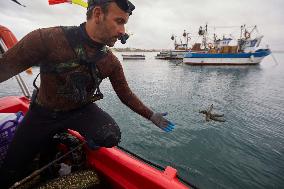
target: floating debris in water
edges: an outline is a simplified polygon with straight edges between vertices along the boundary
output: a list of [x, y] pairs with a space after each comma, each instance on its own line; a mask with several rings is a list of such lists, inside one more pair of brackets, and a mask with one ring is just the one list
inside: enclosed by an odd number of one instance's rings
[[210, 121], [211, 120], [221, 122], [225, 122], [225, 119], [223, 119], [224, 114], [215, 114], [211, 113], [213, 109], [213, 104], [211, 104], [211, 106], [207, 109], [209, 110], [203, 110], [198, 112], [204, 114], [205, 114], [206, 118], [205, 116], [206, 121]]

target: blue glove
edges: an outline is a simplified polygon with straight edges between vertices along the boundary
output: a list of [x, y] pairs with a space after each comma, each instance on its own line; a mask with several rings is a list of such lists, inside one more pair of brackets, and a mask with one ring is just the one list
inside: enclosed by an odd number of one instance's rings
[[175, 127], [175, 125], [163, 117], [164, 116], [165, 116], [169, 113], [153, 113], [153, 114], [150, 119], [153, 123], [161, 129], [165, 131], [165, 132], [169, 132], [173, 130]]

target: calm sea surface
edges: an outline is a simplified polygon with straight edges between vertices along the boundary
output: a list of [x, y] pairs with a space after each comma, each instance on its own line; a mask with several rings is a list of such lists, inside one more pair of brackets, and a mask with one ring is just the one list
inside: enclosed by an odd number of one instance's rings
[[[101, 87], [105, 97], [98, 104], [114, 118], [120, 126], [122, 131], [122, 139], [121, 146], [157, 164], [164, 166], [170, 165], [176, 168], [181, 176], [195, 185], [203, 189], [217, 189], [222, 188], [227, 189], [284, 188], [284, 54], [274, 54], [279, 63], [274, 62], [271, 56], [265, 58], [259, 66], [217, 67], [194, 67], [167, 61], [154, 59], [155, 53], [145, 53], [147, 60], [135, 61], [122, 61], [121, 53], [116, 54], [122, 62], [125, 74], [131, 88], [144, 103], [156, 112], [169, 112], [167, 118], [176, 124], [176, 129], [170, 133], [163, 132], [150, 122], [135, 113], [122, 104], [114, 92], [109, 81], [104, 79]], [[14, 78], [0, 84], [0, 97], [10, 95], [22, 95], [20, 90]], [[199, 111], [207, 108], [214, 103], [213, 112], [225, 114], [226, 122], [206, 122], [203, 115]], [[32, 81], [39, 70], [34, 67], [34, 74], [30, 76], [22, 74], [32, 91]]]

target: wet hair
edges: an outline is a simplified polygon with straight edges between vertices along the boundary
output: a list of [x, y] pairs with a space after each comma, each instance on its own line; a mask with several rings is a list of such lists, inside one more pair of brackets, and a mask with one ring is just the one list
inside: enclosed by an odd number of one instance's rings
[[93, 11], [93, 10], [95, 7], [99, 7], [101, 8], [103, 13], [106, 14], [108, 13], [108, 8], [111, 2], [105, 2], [107, 3], [99, 4], [92, 4], [92, 7], [90, 8], [88, 8], [86, 15], [87, 20], [88, 20], [92, 17]]

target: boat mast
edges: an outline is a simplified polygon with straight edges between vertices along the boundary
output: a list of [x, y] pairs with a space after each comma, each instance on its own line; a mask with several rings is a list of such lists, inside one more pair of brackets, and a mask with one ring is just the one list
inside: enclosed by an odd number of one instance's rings
[[185, 45], [186, 51], [188, 49], [189, 37], [190, 39], [189, 35], [190, 34], [185, 31], [187, 30], [184, 30], [183, 37], [185, 37], [186, 45], [185, 43], [186, 47]]
[[199, 36], [202, 36], [202, 44], [206, 50], [207, 46], [207, 40], [208, 30], [208, 26], [206, 23], [204, 30], [202, 26], [201, 25], [198, 32]]
[[252, 32], [255, 30], [257, 30], [257, 26], [255, 25], [251, 31], [249, 33], [251, 37]]
[[241, 25], [241, 29], [240, 38], [241, 40], [243, 33], [243, 29], [244, 25]]
[[204, 46], [206, 50], [207, 47], [207, 38], [208, 30], [208, 26], [206, 23], [205, 28], [205, 34], [204, 35], [205, 41]]
[[172, 33], [171, 40], [175, 41], [174, 42], [174, 48], [176, 48], [176, 40], [174, 35]]

